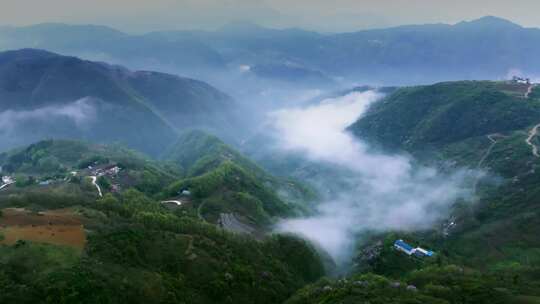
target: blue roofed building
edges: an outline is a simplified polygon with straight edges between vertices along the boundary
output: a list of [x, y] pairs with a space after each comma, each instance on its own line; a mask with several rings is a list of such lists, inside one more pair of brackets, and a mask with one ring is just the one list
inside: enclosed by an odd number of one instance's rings
[[434, 255], [433, 251], [426, 250], [420, 247], [414, 248], [410, 245], [400, 239], [401, 240], [396, 240], [394, 244], [394, 248], [399, 251], [403, 252], [410, 256], [413, 255], [417, 257], [430, 257]]
[[402, 240], [396, 240], [394, 244], [394, 248], [407, 254], [408, 255], [412, 255], [414, 252], [414, 248]]

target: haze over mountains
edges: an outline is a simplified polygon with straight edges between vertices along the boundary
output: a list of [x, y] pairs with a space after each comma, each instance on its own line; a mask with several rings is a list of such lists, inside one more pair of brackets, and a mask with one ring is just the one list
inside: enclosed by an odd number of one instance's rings
[[540, 200], [540, 85], [534, 79], [540, 69], [540, 29], [529, 29], [493, 16], [469, 22], [409, 26], [326, 35], [299, 29], [274, 30], [247, 23], [234, 23], [215, 31], [167, 31], [132, 36], [106, 27], [44, 24], [20, 28], [0, 27], [0, 88], [0, 303], [240, 303], [295, 304], [382, 303], [492, 304], [540, 302]]
[[178, 131], [193, 128], [206, 129], [224, 135], [234, 127], [234, 102], [230, 97], [205, 83], [172, 75], [154, 72], [134, 72], [122, 67], [87, 61], [72, 57], [66, 57], [40, 50], [25, 49], [0, 53], [0, 116], [2, 120], [0, 124], [1, 144], [2, 149], [30, 143], [46, 138], [63, 138], [82, 139], [105, 143], [118, 142], [154, 155], [163, 151], [176, 137]]
[[323, 34], [297, 29], [273, 30], [246, 23], [232, 24], [214, 32], [198, 31], [181, 31], [155, 32], [142, 35], [128, 35], [106, 27], [47, 24], [18, 28], [1, 28], [0, 33], [0, 49], [12, 49], [29, 47], [46, 49], [64, 54], [121, 64], [136, 69], [150, 69], [184, 75], [205, 80], [224, 88], [232, 86], [231, 81], [251, 81], [258, 85], [257, 79], [272, 80], [279, 82], [295, 81], [296, 86], [318, 87], [342, 83], [401, 84], [429, 83], [444, 80], [483, 79], [501, 79], [506, 77], [510, 71], [519, 70], [526, 74], [534, 74], [540, 64], [540, 60], [530, 55], [540, 51], [540, 29], [524, 28], [509, 21], [493, 17], [485, 17], [478, 20], [451, 25], [439, 24], [416, 25], [338, 34]]

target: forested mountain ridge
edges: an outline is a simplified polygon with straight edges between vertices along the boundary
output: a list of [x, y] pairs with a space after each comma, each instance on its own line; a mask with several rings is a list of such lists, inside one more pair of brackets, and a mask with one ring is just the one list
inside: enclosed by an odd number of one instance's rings
[[[268, 230], [261, 229], [272, 219], [267, 214], [287, 216], [278, 210], [286, 205], [261, 176], [271, 177], [261, 169], [255, 174], [249, 160], [215, 138], [209, 138], [224, 150], [236, 154], [240, 160], [229, 159], [218, 165], [185, 175], [183, 168], [175, 160], [157, 161], [123, 147], [62, 140], [41, 141], [24, 148], [0, 154], [0, 165], [7, 184], [0, 189], [0, 283], [0, 302], [37, 303], [75, 302], [82, 303], [126, 302], [135, 303], [222, 303], [226, 302], [243, 303], [281, 303], [302, 286], [319, 278], [326, 271], [318, 254], [309, 243], [292, 236], [267, 234]], [[255, 227], [257, 239], [232, 229], [212, 216], [217, 210], [238, 221], [253, 220], [243, 225]], [[214, 151], [201, 146], [193, 148], [197, 154], [213, 155]], [[187, 136], [199, 136], [203, 142], [208, 135], [194, 131]], [[208, 197], [198, 189], [198, 185], [208, 188], [212, 196]], [[193, 138], [181, 151], [193, 155], [189, 148]], [[188, 167], [195, 164], [187, 159], [181, 163]], [[199, 212], [201, 204], [206, 204], [210, 207]], [[224, 184], [210, 182], [215, 177]], [[232, 221], [233, 228], [239, 223]], [[202, 180], [196, 185], [194, 179]]]
[[24, 49], [0, 53], [0, 114], [3, 118], [0, 127], [3, 149], [29, 143], [46, 138], [81, 139], [107, 143], [118, 142], [154, 155], [161, 153], [175, 139], [178, 131], [187, 128], [199, 128], [216, 130], [225, 133], [233, 128], [232, 119], [234, 110], [234, 101], [223, 93], [202, 82], [154, 72], [132, 72], [122, 67], [57, 55], [42, 50]]
[[[469, 202], [456, 202], [447, 220], [430, 231], [411, 233], [390, 233], [375, 238], [357, 252], [358, 272], [369, 271], [392, 278], [400, 279], [429, 291], [427, 296], [442, 295], [424, 284], [428, 281], [443, 289], [473, 284], [487, 292], [480, 302], [499, 300], [503, 303], [533, 303], [538, 298], [521, 294], [539, 294], [536, 287], [538, 268], [530, 263], [540, 258], [537, 253], [540, 243], [537, 232], [540, 180], [539, 170], [540, 158], [535, 152], [539, 143], [536, 132], [540, 119], [540, 101], [537, 97], [538, 87], [533, 84], [512, 82], [463, 81], [441, 83], [433, 85], [400, 88], [372, 105], [362, 117], [349, 127], [349, 131], [362, 140], [372, 143], [376, 149], [395, 154], [407, 153], [418, 162], [435, 166], [445, 171], [461, 168], [474, 169], [477, 175], [471, 182], [476, 192]], [[388, 248], [397, 237], [412, 240], [438, 252], [437, 261], [426, 262], [404, 259]], [[476, 273], [439, 267], [447, 263], [462, 265], [480, 271]], [[333, 298], [341, 300], [349, 298], [361, 299], [364, 293], [357, 291]], [[412, 296], [404, 291], [393, 296], [397, 301]], [[379, 250], [375, 258], [366, 258], [370, 250]], [[346, 284], [335, 288], [341, 290], [354, 287]], [[458, 300], [443, 296], [448, 302], [453, 303]], [[452, 286], [447, 286], [447, 277], [451, 277]], [[474, 294], [467, 294], [466, 299], [474, 299]], [[430, 277], [415, 282], [421, 276]], [[455, 289], [454, 294], [465, 294]], [[505, 291], [496, 297], [497, 291]], [[306, 300], [310, 295], [304, 294]]]
[[447, 145], [470, 138], [524, 129], [540, 122], [540, 102], [533, 95], [524, 97], [530, 85], [506, 82], [472, 81], [463, 82], [449, 82], [426, 86], [419, 86], [402, 88], [373, 105], [366, 114], [349, 128], [356, 136], [391, 149], [403, 149], [411, 152], [433, 148], [439, 149]]

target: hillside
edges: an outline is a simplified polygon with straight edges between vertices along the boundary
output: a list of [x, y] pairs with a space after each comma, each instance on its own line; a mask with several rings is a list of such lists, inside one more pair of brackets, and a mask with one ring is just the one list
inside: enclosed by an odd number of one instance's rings
[[[317, 252], [306, 242], [291, 236], [266, 234], [264, 230], [253, 232], [257, 239], [244, 235], [211, 217], [214, 211], [227, 212], [234, 228], [236, 218], [253, 220], [247, 224], [257, 228], [269, 223], [270, 216], [285, 215], [288, 209], [275, 192], [249, 169], [256, 166], [217, 139], [200, 132], [188, 133], [191, 140], [211, 141], [237, 155], [239, 162], [231, 159], [184, 178], [183, 169], [170, 161], [156, 161], [122, 147], [61, 140], [42, 141], [24, 148], [0, 154], [1, 175], [11, 178], [16, 182], [0, 189], [0, 302], [35, 303], [49, 302], [106, 303], [175, 303], [183, 301], [190, 303], [253, 303], [281, 303], [302, 286], [321, 277], [326, 272]], [[183, 201], [178, 205], [167, 204], [169, 190], [174, 197], [182, 187], [192, 192], [175, 199]], [[202, 219], [196, 211], [202, 202], [208, 209], [203, 208]], [[194, 165], [195, 159], [183, 161], [186, 168]], [[191, 155], [205, 154], [205, 150], [196, 150]], [[97, 176], [96, 185], [90, 179]]]
[[221, 68], [225, 65], [223, 58], [214, 50], [195, 40], [188, 37], [172, 41], [168, 39], [157, 39], [151, 36], [132, 36], [104, 26], [86, 25], [71, 25], [56, 23], [47, 23], [24, 27], [6, 27], [0, 28], [0, 34], [3, 42], [1, 46], [3, 50], [26, 48], [38, 48], [69, 55], [85, 57], [86, 59], [102, 61], [112, 61], [125, 64], [137, 69], [145, 69], [156, 66], [156, 60], [160, 61], [160, 67], [165, 68], [169, 65], [181, 67], [187, 71], [201, 69]]
[[[95, 199], [98, 193], [89, 178], [95, 175], [103, 193], [118, 193], [127, 189], [134, 188], [149, 195], [154, 195], [161, 191], [166, 186], [180, 178], [180, 170], [175, 166], [155, 161], [139, 153], [117, 145], [99, 145], [76, 141], [60, 140], [47, 140], [36, 143], [24, 148], [1, 153], [0, 158], [1, 174], [14, 177], [16, 181], [15, 187], [4, 189], [2, 198], [9, 198], [10, 194], [16, 193], [24, 196], [28, 194], [55, 192], [62, 195], [71, 192], [84, 194], [83, 196], [89, 199]], [[120, 172], [106, 172], [113, 167], [118, 167]]]
[[[539, 259], [538, 250], [540, 243], [537, 232], [538, 226], [538, 203], [537, 194], [540, 190], [539, 158], [534, 153], [534, 148], [538, 143], [538, 138], [533, 132], [534, 128], [540, 121], [540, 100], [536, 98], [537, 87], [525, 98], [523, 86], [504, 82], [453, 82], [426, 86], [402, 88], [372, 106], [365, 115], [350, 127], [350, 131], [360, 138], [376, 144], [379, 148], [394, 152], [408, 152], [421, 162], [438, 166], [447, 170], [462, 167], [484, 171], [484, 177], [480, 176], [473, 181], [476, 195], [472, 202], [457, 202], [448, 220], [432, 231], [406, 236], [427, 243], [441, 253], [446, 261], [479, 269], [492, 275], [498, 272], [503, 276], [528, 277], [537, 270], [532, 261]], [[392, 253], [384, 253], [381, 257], [369, 263], [381, 274], [387, 274], [393, 267], [383, 261], [395, 260]], [[521, 286], [528, 292], [536, 288], [533, 282], [531, 286]], [[420, 265], [409, 265], [405, 269], [416, 269]]]
[[523, 129], [540, 122], [540, 101], [533, 98], [524, 98], [523, 93], [528, 85], [510, 84], [502, 82], [492, 82], [467, 81], [441, 83], [429, 86], [423, 86], [403, 88], [389, 95], [383, 100], [375, 104], [363, 117], [349, 128], [357, 136], [390, 149], [403, 149], [409, 151], [415, 151], [433, 149], [439, 149], [449, 144], [458, 142], [470, 138], [484, 136], [491, 134], [509, 132]]
[[279, 217], [289, 216], [306, 208], [307, 202], [315, 197], [314, 192], [297, 182], [273, 177], [256, 164], [231, 147], [222, 142], [219, 138], [212, 136], [200, 131], [191, 131], [183, 134], [164, 156], [165, 160], [173, 163], [183, 168], [185, 175], [184, 179], [168, 187], [168, 195], [173, 196], [181, 189], [191, 189], [194, 196], [199, 217], [211, 222], [216, 223], [221, 220], [223, 215], [231, 213], [238, 217], [240, 221], [253, 227], [266, 229]]
[[[98, 195], [115, 194], [134, 188], [154, 198], [165, 202], [180, 201], [182, 206], [171, 206], [172, 210], [181, 211], [186, 216], [230, 228], [223, 220], [230, 216], [233, 220], [232, 226], [238, 224], [245, 228], [246, 232], [264, 235], [278, 218], [292, 215], [307, 209], [307, 202], [314, 197], [314, 193], [300, 183], [273, 177], [247, 158], [217, 138], [200, 131], [192, 131], [184, 134], [170, 151], [164, 160], [157, 161], [117, 145], [100, 145], [74, 141], [60, 140], [49, 140], [36, 143], [24, 148], [0, 154], [0, 166], [4, 175], [13, 177], [16, 182], [15, 187], [9, 187], [0, 194], [0, 198], [8, 199], [13, 193], [19, 195], [23, 198], [41, 193], [46, 197], [51, 192], [61, 195], [72, 193], [79, 193], [87, 199], [92, 200]], [[96, 182], [100, 189], [91, 182], [92, 177], [96, 177]], [[184, 191], [190, 192], [185, 196]]]
[[118, 142], [154, 155], [164, 151], [176, 136], [177, 131], [189, 126], [218, 130], [225, 132], [232, 127], [228, 122], [228, 111], [232, 106], [232, 101], [229, 97], [204, 83], [171, 75], [149, 72], [133, 72], [121, 67], [81, 60], [73, 57], [66, 57], [38, 50], [26, 49], [0, 53], [0, 97], [3, 101], [0, 107], [1, 122], [0, 129], [2, 140], [1, 149], [22, 145], [46, 138], [82, 139], [105, 143]]

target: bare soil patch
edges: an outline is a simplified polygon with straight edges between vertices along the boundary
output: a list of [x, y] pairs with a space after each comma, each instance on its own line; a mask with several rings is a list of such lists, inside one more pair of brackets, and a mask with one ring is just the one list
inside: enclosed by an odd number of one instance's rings
[[15, 243], [20, 240], [68, 246], [82, 250], [86, 242], [86, 234], [80, 216], [67, 209], [52, 210], [43, 212], [36, 213], [23, 209], [9, 208], [2, 211], [3, 215], [0, 219], [0, 233], [4, 238], [0, 243], [10, 245]]

